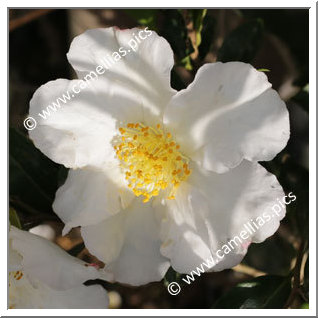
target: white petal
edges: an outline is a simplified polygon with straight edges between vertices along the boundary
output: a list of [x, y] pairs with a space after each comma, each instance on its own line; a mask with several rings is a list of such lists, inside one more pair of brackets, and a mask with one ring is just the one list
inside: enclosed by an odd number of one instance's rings
[[22, 278], [16, 281], [13, 277], [10, 277], [9, 297], [9, 308], [18, 309], [67, 309], [71, 308], [76, 309], [93, 308], [91, 309], [99, 308], [104, 309], [108, 307], [108, 299], [106, 291], [100, 285], [90, 286], [79, 285], [75, 288], [59, 291], [50, 288], [39, 280], [33, 280], [31, 282], [25, 273]]
[[158, 224], [156, 223], [154, 214], [150, 204], [144, 204], [137, 198], [134, 203], [127, 209], [101, 223], [92, 226], [82, 227], [81, 231], [86, 246], [90, 252], [101, 260], [106, 263], [105, 270], [112, 275], [114, 280], [123, 283], [134, 285], [139, 285], [161, 280], [169, 267], [169, 261], [161, 255], [159, 251], [160, 245]]
[[91, 225], [99, 222], [117, 213], [121, 210], [127, 207], [135, 196], [128, 188], [125, 183], [124, 177], [119, 170], [120, 167], [111, 165], [102, 170], [91, 167], [75, 170], [70, 170], [66, 181], [58, 190], [53, 205], [53, 209], [66, 225], [62, 235], [67, 233], [72, 227]]
[[108, 304], [109, 302], [106, 291], [104, 288], [99, 285], [87, 286], [82, 285], [76, 288], [64, 291], [59, 291], [51, 290], [51, 293], [47, 292], [46, 296], [46, 304], [44, 303], [45, 308], [55, 308], [86, 309], [104, 309], [108, 308]]
[[71, 256], [55, 244], [39, 236], [30, 233], [26, 231], [22, 231], [12, 226], [10, 226], [9, 237], [12, 242], [12, 248], [22, 256], [22, 268], [29, 276], [40, 281], [54, 289], [59, 290], [64, 290], [76, 287], [77, 286], [90, 279], [96, 279], [100, 277], [98, 270], [91, 266], [76, 258]]
[[[22, 258], [18, 253], [11, 248], [11, 246], [10, 246], [9, 251], [9, 263], [8, 265], [9, 271], [17, 271], [21, 270], [22, 266], [21, 267]], [[12, 245], [11, 241], [10, 240], [9, 245], [11, 245]]]
[[[233, 267], [239, 263], [246, 253], [248, 245], [252, 242], [261, 242], [274, 233], [279, 226], [279, 221], [285, 216], [285, 205], [281, 206], [280, 212], [275, 214], [273, 208], [285, 195], [275, 176], [269, 173], [259, 164], [243, 161], [239, 166], [227, 173], [221, 174], [194, 169], [188, 180], [188, 184], [181, 185], [175, 200], [167, 201], [167, 209], [166, 214], [158, 207], [161, 216], [165, 215], [162, 221], [161, 238], [163, 242], [161, 249], [162, 254], [171, 259], [172, 266], [179, 272], [189, 273], [212, 257], [214, 261], [219, 263], [210, 268], [215, 271]], [[237, 245], [232, 242], [233, 249], [227, 254], [221, 252], [222, 260], [217, 255], [217, 251], [233, 239], [237, 240]], [[262, 222], [260, 216], [265, 222], [258, 228], [250, 231], [240, 239], [235, 238], [243, 231], [247, 231], [246, 226], [249, 222], [253, 226], [252, 220], [258, 225]]]
[[175, 200], [166, 200], [166, 206], [156, 205], [156, 212], [158, 219], [161, 219], [160, 234], [162, 243], [160, 250], [163, 255], [170, 259], [172, 267], [180, 273], [188, 273], [211, 255], [210, 250], [208, 233], [205, 221], [202, 215], [206, 214], [209, 207], [198, 190], [186, 183], [182, 183], [178, 189]]
[[228, 63], [220, 63], [206, 64], [199, 69], [193, 82], [188, 88], [177, 93], [168, 105], [164, 115], [164, 123], [176, 134], [176, 138], [181, 145], [183, 150], [206, 169], [222, 173], [238, 165], [244, 159], [252, 161], [270, 160], [284, 148], [289, 138], [289, 119], [288, 112], [284, 103], [272, 88], [265, 74], [254, 69], [251, 65], [239, 62], [230, 62]]
[[[148, 30], [144, 31], [136, 28], [132, 29], [120, 30], [116, 28], [107, 28], [103, 29], [94, 29], [88, 30], [74, 39], [67, 55], [69, 61], [77, 72], [79, 78], [83, 78], [92, 71], [95, 71], [98, 66], [103, 66], [106, 71], [100, 76], [106, 78], [110, 81], [115, 81], [127, 89], [136, 92], [142, 101], [144, 116], [144, 121], [150, 123], [158, 122], [156, 117], [162, 115], [162, 111], [167, 104], [171, 97], [176, 92], [170, 88], [170, 73], [174, 63], [173, 57], [173, 53], [168, 43], [164, 38], [160, 37], [153, 31]], [[145, 38], [137, 43], [136, 38], [140, 35]], [[134, 41], [139, 45], [136, 48], [132, 47]]]
[[[33, 141], [36, 147], [40, 149], [43, 153], [55, 162], [63, 164], [67, 167], [77, 168], [89, 165], [94, 165], [99, 166], [110, 160], [114, 157], [114, 152], [110, 142], [115, 134], [117, 134], [116, 126], [116, 122], [123, 119], [133, 121], [139, 121], [142, 117], [142, 111], [141, 102], [136, 94], [121, 87], [114, 83], [107, 82], [101, 78], [98, 78], [79, 93], [74, 95], [72, 91], [75, 86], [77, 91], [82, 82], [79, 80], [70, 80], [60, 79], [49, 82], [38, 89], [30, 102], [30, 116], [34, 117], [37, 121], [37, 125], [35, 129], [29, 132], [29, 136]], [[75, 97], [69, 99], [65, 99], [66, 103], [59, 101], [59, 107], [56, 106], [56, 111], [51, 109], [52, 105], [58, 98], [62, 98], [63, 94]], [[50, 110], [50, 115], [47, 114], [43, 119], [43, 112], [48, 106]]]
[[55, 237], [56, 237], [56, 233], [54, 229], [51, 225], [47, 224], [41, 224], [39, 225], [38, 225], [29, 229], [29, 232], [36, 235], [40, 236], [48, 240], [53, 241], [54, 241]]

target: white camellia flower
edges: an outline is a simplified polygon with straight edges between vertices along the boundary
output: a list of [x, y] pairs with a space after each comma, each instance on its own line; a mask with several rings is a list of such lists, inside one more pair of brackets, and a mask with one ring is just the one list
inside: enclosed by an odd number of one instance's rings
[[106, 291], [99, 285], [86, 286], [82, 284], [89, 279], [100, 278], [100, 274], [97, 269], [76, 258], [69, 255], [55, 244], [41, 237], [28, 232], [20, 230], [15, 227], [11, 226], [9, 233], [9, 309], [18, 309], [22, 308], [27, 309], [50, 309], [54, 308], [58, 309], [71, 308], [107, 308], [108, 304], [108, 299]]
[[[206, 64], [199, 69], [193, 82], [185, 89], [178, 92], [170, 87], [170, 73], [174, 63], [173, 53], [167, 41], [153, 32], [143, 33], [137, 51], [132, 51], [127, 43], [139, 35], [140, 29], [123, 30], [109, 28], [89, 30], [74, 39], [67, 57], [78, 76], [78, 80], [59, 79], [41, 86], [35, 93], [30, 103], [30, 116], [36, 117], [44, 108], [73, 87], [84, 87], [85, 79], [93, 77], [88, 86], [46, 119], [40, 119], [36, 128], [29, 134], [36, 146], [51, 159], [71, 169], [65, 183], [57, 192], [53, 208], [65, 224], [64, 234], [74, 227], [81, 226], [81, 232], [88, 250], [105, 263], [105, 270], [112, 280], [135, 285], [161, 280], [170, 265], [178, 272], [188, 273], [210, 257], [226, 242], [242, 231], [246, 222], [261, 215], [282, 197], [284, 193], [275, 176], [267, 172], [257, 161], [273, 159], [285, 146], [289, 138], [289, 115], [284, 103], [268, 81], [266, 75], [248, 64], [237, 62]], [[261, 242], [274, 233], [285, 213], [285, 207], [280, 216], [273, 218], [252, 235], [248, 242]], [[223, 257], [211, 270], [214, 271], [232, 267], [240, 262], [246, 253], [246, 244]], [[115, 51], [126, 52], [97, 78], [91, 72]]]

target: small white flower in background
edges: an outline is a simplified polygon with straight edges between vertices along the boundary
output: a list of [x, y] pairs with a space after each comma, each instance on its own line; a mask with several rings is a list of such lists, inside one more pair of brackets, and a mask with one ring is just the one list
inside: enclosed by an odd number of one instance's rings
[[107, 308], [108, 304], [108, 299], [106, 291], [99, 285], [86, 286], [82, 284], [89, 279], [100, 278], [100, 274], [97, 269], [76, 258], [69, 255], [55, 244], [45, 239], [38, 236], [11, 226], [9, 233], [9, 309], [30, 308], [38, 309], [67, 308]]
[[[275, 176], [267, 172], [257, 161], [273, 159], [285, 146], [289, 138], [289, 117], [285, 104], [271, 87], [265, 74], [258, 71], [248, 64], [238, 62], [206, 64], [199, 69], [193, 82], [184, 90], [177, 92], [170, 87], [170, 73], [174, 63], [172, 50], [165, 39], [153, 32], [139, 44], [138, 51], [123, 56], [79, 94], [45, 120], [39, 120], [37, 128], [28, 132], [36, 147], [53, 160], [71, 169], [65, 183], [57, 192], [53, 208], [65, 224], [64, 233], [77, 226], [81, 226], [81, 232], [88, 250], [105, 263], [109, 279], [135, 285], [161, 280], [170, 265], [179, 273], [188, 273], [214, 254], [225, 243], [243, 230], [246, 222], [261, 215], [285, 195]], [[30, 103], [30, 116], [36, 116], [42, 109], [75, 85], [80, 85], [82, 79], [99, 65], [102, 59], [122, 47], [128, 52], [128, 42], [139, 29], [123, 30], [108, 28], [89, 30], [74, 39], [67, 55], [80, 80], [59, 79], [41, 86], [35, 93]], [[280, 217], [274, 218], [250, 237], [250, 242], [261, 242], [274, 233], [285, 213], [283, 208]], [[210, 270], [216, 271], [231, 267], [239, 263], [247, 252], [243, 246], [228, 254]]]

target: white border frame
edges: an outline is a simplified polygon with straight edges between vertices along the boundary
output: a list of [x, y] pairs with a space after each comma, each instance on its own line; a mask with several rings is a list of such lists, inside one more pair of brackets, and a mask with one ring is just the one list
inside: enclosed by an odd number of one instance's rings
[[[171, 315], [194, 316], [227, 316], [265, 316], [269, 315], [286, 316], [316, 316], [316, 310], [316, 199], [316, 81], [316, 1], [290, 1], [286, 0], [246, 1], [225, 0], [221, 1], [193, 1], [185, 0], [171, 4], [171, 0], [162, 0], [156, 4], [140, 0], [132, 2], [127, 1], [120, 1], [90, 0], [90, 8], [105, 8], [105, 3], [110, 8], [118, 8], [141, 7], [169, 8], [180, 7], [191, 7], [210, 8], [212, 3], [214, 8], [243, 7], [258, 8], [309, 8], [309, 20], [310, 32], [309, 36], [310, 90], [309, 142], [310, 148], [309, 155], [310, 175], [309, 182], [310, 198], [309, 202], [310, 212], [309, 232], [310, 270], [310, 284], [309, 288], [310, 302], [310, 309], [271, 309], [267, 310], [257, 309], [242, 310], [218, 309], [141, 309], [75, 309], [69, 310], [63, 309], [23, 310], [7, 309], [7, 262], [3, 259], [1, 263], [0, 280], [1, 291], [0, 304], [0, 316], [94, 316], [150, 316]], [[8, 99], [8, 51], [3, 48], [1, 52], [2, 71], [1, 78], [1, 87], [6, 89], [2, 96], [3, 103], [0, 109], [0, 115], [3, 121], [1, 128], [1, 149], [7, 148], [8, 142], [8, 115], [7, 111]], [[8, 160], [3, 154], [1, 160], [2, 175], [4, 176], [1, 181], [1, 191], [0, 196], [3, 209], [1, 227], [1, 251], [4, 256], [7, 249], [7, 226], [8, 168]], [[27, 4], [31, 7], [43, 8], [43, 1], [37, 0], [24, 1], [20, 0], [6, 1], [1, 7], [1, 35], [2, 43], [8, 43], [8, 27], [7, 23], [8, 8], [21, 7]], [[45, 2], [45, 7], [70, 8], [88, 8], [76, 1], [56, 0]]]

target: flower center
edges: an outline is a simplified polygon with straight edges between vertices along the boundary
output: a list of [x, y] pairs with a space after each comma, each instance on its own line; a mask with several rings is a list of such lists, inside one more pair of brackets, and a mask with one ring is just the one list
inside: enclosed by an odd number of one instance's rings
[[182, 181], [186, 180], [191, 172], [189, 168], [189, 159], [180, 152], [180, 146], [173, 141], [171, 133], [165, 133], [159, 124], [154, 127], [150, 127], [146, 126], [141, 123], [130, 123], [125, 127], [119, 127], [120, 134], [114, 141], [114, 147], [117, 157], [120, 161], [121, 167], [124, 171], [128, 185], [132, 190], [136, 196], [144, 195], [144, 202], [148, 202], [151, 197], [159, 195], [160, 190], [167, 189], [167, 199], [174, 199], [176, 190]]
[[[9, 280], [10, 282], [13, 277], [16, 280], [20, 280], [23, 276], [23, 272], [21, 271], [10, 271], [9, 274], [9, 278], [10, 278]], [[10, 287], [10, 283], [9, 281], [9, 285]]]

